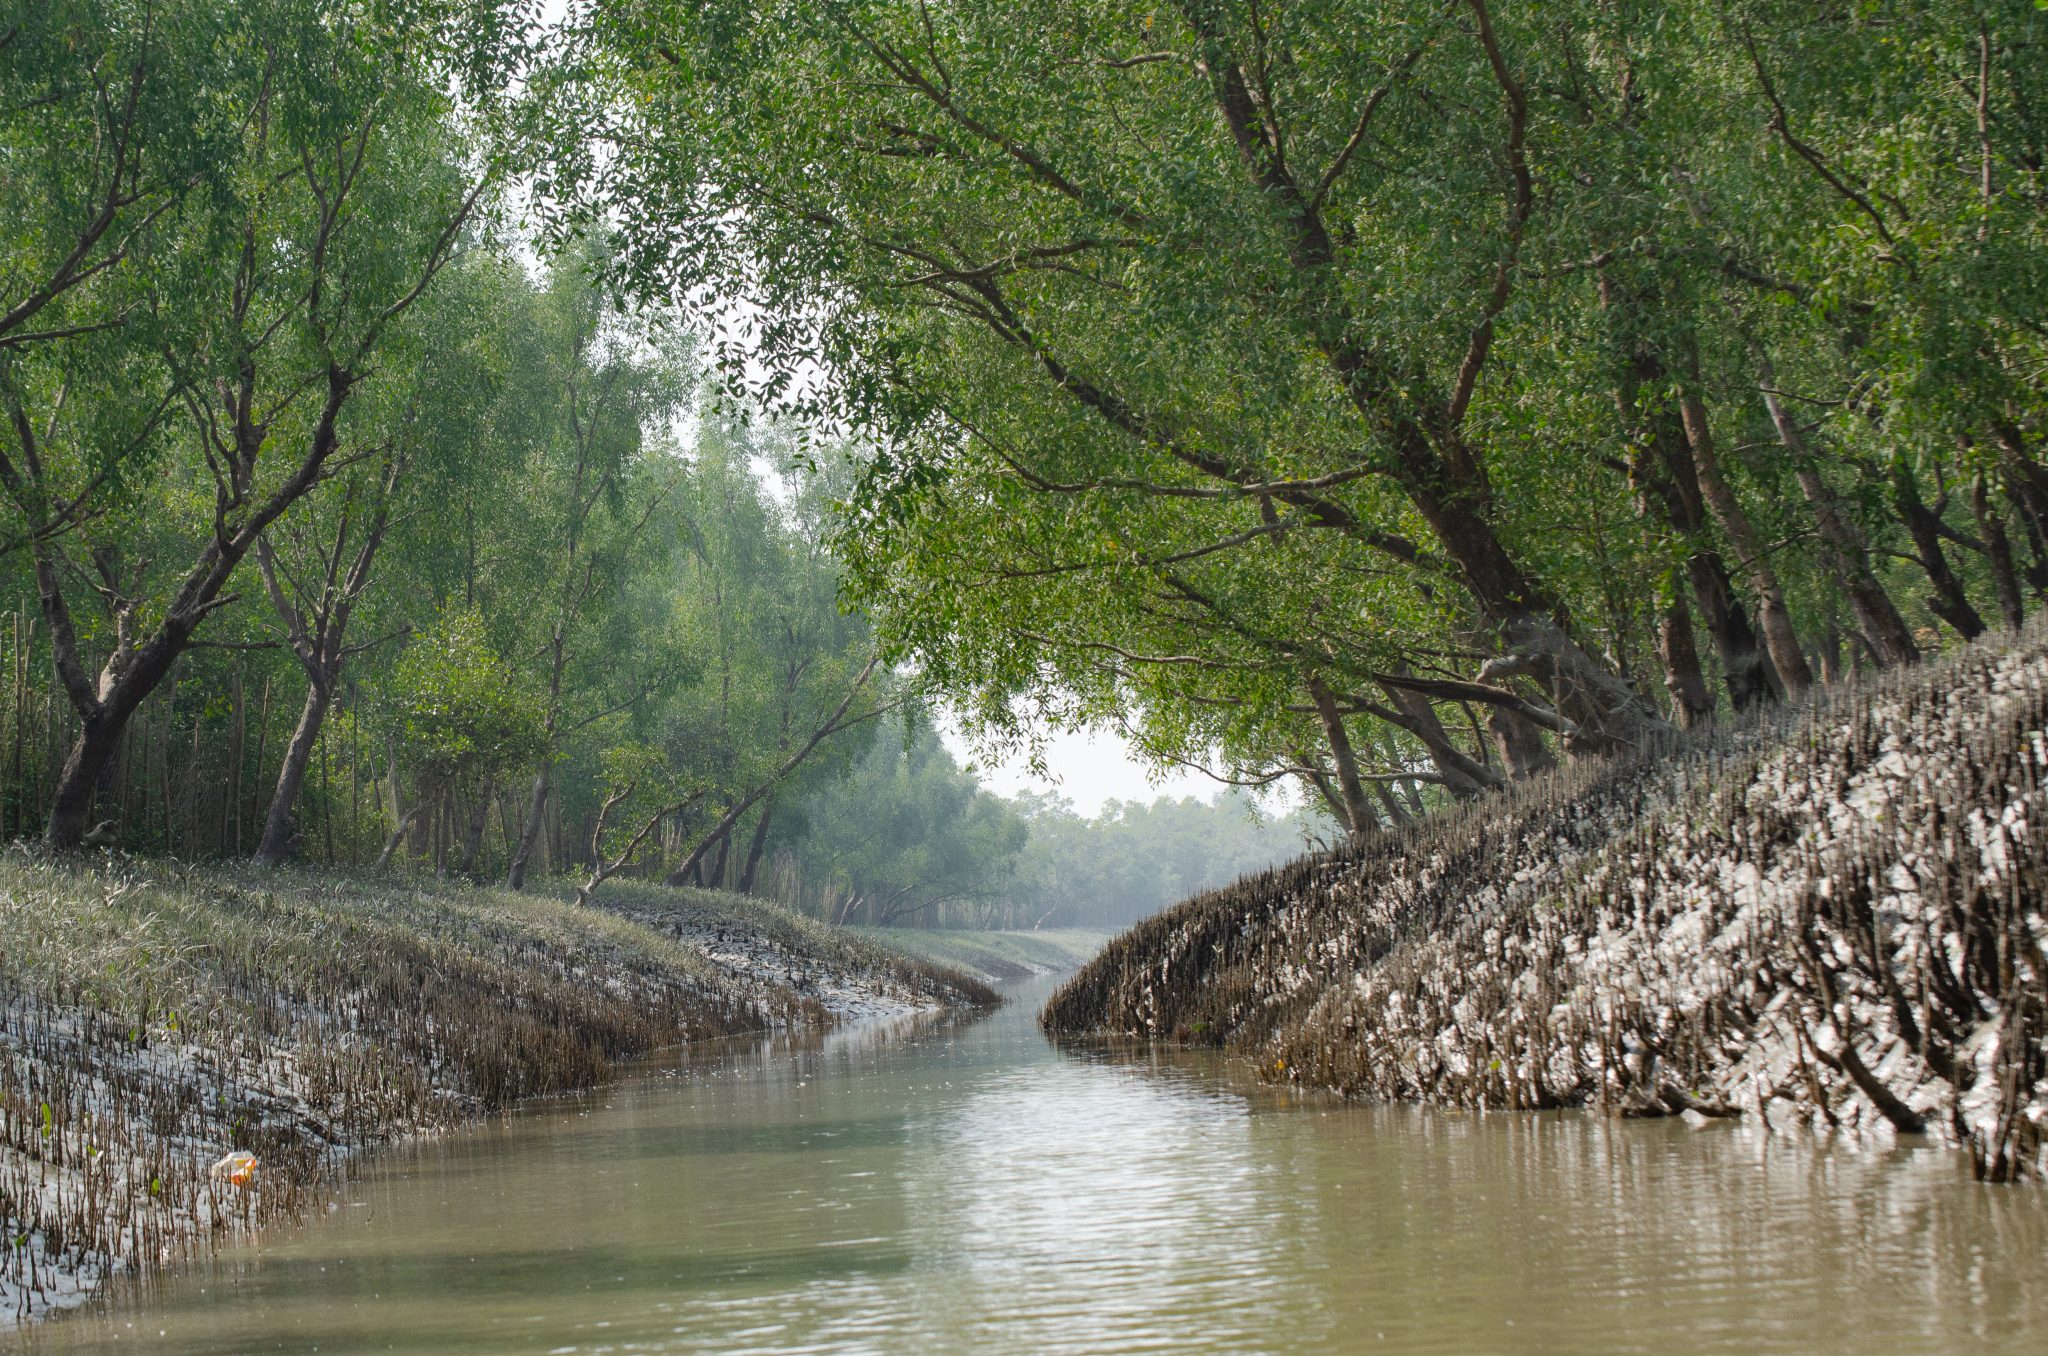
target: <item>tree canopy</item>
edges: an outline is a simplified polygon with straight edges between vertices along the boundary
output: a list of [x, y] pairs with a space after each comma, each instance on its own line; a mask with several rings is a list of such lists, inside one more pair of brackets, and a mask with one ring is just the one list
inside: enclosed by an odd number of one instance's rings
[[[186, 853], [414, 864], [524, 885], [530, 873], [774, 889], [829, 917], [1017, 920], [1065, 898], [1123, 916], [1160, 896], [1131, 882], [1072, 885], [1047, 855], [1080, 831], [1058, 810], [990, 798], [932, 732], [936, 704], [1000, 743], [1057, 723], [1114, 726], [1159, 767], [1199, 766], [1249, 793], [1287, 781], [1343, 831], [1363, 836], [1579, 758], [1614, 756], [2019, 622], [2048, 590], [2048, 13], [2030, 0], [1559, 4], [1508, 11], [1483, 0], [1196, 0], [1133, 10], [1081, 0], [580, 1], [550, 27], [521, 0], [199, 4], [175, 0], [54, 0], [0, 12], [0, 585], [7, 603], [5, 831]], [[1123, 809], [1086, 830], [1106, 861], [1124, 833], [1171, 857], [1152, 877], [1181, 890], [1267, 848], [1205, 855], [1166, 809]]]
[[1612, 753], [1864, 666], [1889, 666], [2018, 614], [2047, 578], [2042, 549], [2043, 13], [2031, 3], [1596, 5], [1504, 13], [1489, 4], [1030, 3], [763, 5], [610, 0], [587, 6], [563, 74], [575, 120], [553, 161], [567, 222], [592, 214], [630, 223], [616, 276], [650, 295], [744, 297], [758, 318], [749, 360], [766, 391], [877, 434], [847, 531], [854, 589], [893, 648], [998, 726], [1031, 709], [1122, 718], [1159, 759], [1222, 758], [1243, 779], [1302, 776], [1361, 831], [1411, 811], [1387, 784], [1470, 796], [1571, 753]]

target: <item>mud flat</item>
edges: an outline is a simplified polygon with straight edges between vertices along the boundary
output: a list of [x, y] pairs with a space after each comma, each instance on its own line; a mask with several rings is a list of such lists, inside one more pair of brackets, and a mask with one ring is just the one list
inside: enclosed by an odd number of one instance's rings
[[1108, 933], [1077, 929], [1061, 929], [1037, 931], [980, 931], [961, 929], [862, 928], [860, 933], [885, 947], [963, 971], [989, 983], [1013, 982], [1037, 976], [1068, 973], [1080, 967], [1110, 939]]
[[1041, 1019], [1051, 1033], [1129, 1035], [1221, 1044], [1255, 1059], [1263, 1074], [1366, 1098], [1492, 1110], [1598, 1106], [1622, 1115], [1727, 1118], [1855, 1136], [1931, 1135], [1968, 1151], [1980, 1178], [2006, 1181], [2048, 1173], [2048, 736], [2048, 633], [2039, 627], [1652, 758], [1583, 766], [1417, 826], [1299, 862], [1190, 900], [1115, 940], [1051, 999]]
[[[317, 1207], [362, 1150], [398, 1136], [440, 1131], [529, 1097], [602, 1083], [618, 1061], [681, 1042], [751, 1030], [828, 1025], [839, 1017], [990, 1001], [969, 978], [822, 930], [776, 908], [731, 896], [620, 888], [583, 910], [544, 892], [520, 894], [441, 882], [179, 865], [116, 857], [55, 857], [17, 847], [0, 855], [0, 1327], [84, 1302], [111, 1275], [146, 1271], [213, 1248], [225, 1236]], [[246, 1175], [222, 1163], [232, 1152], [254, 1156]]]

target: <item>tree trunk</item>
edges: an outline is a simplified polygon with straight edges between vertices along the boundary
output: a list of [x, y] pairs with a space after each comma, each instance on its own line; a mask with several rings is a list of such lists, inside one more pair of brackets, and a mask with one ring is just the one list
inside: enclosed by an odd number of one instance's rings
[[1588, 653], [1571, 633], [1562, 614], [1515, 565], [1484, 518], [1452, 499], [1455, 490], [1447, 486], [1440, 498], [1431, 484], [1408, 487], [1450, 557], [1461, 564], [1461, 572], [1483, 612], [1497, 624], [1504, 649], [1530, 657], [1561, 711], [1579, 728], [1582, 749], [1594, 753], [1615, 753], [1642, 747], [1664, 723], [1654, 710], [1647, 708], [1619, 675]]
[[2004, 623], [2008, 628], [2017, 629], [2024, 621], [2024, 605], [2009, 539], [2003, 517], [1990, 503], [1986, 476], [1980, 471], [1972, 480], [1971, 507], [1990, 567], [1995, 591]]
[[1680, 398], [1680, 411], [1703, 497], [1729, 540], [1757, 598], [1760, 623], [1767, 651], [1789, 698], [1800, 699], [1814, 686], [1811, 672], [1793, 629], [1791, 616], [1776, 574], [1749, 518], [1722, 472], [1704, 405], [1695, 390], [1688, 390]]
[[1821, 538], [1823, 563], [1848, 601], [1862, 633], [1869, 639], [1876, 659], [1885, 667], [1917, 663], [1921, 653], [1905, 620], [1872, 569], [1862, 535], [1841, 511], [1837, 497], [1810, 462], [1795, 470], [1804, 495], [1813, 508]]
[[1947, 560], [1941, 541], [1943, 525], [1940, 515], [1923, 501], [1912, 469], [1902, 461], [1895, 466], [1892, 476], [1894, 507], [1914, 544], [1919, 560], [1935, 592], [1927, 600], [1928, 609], [1967, 640], [1975, 639], [1987, 629]]
[[1344, 804], [1341, 795], [1328, 776], [1306, 749], [1295, 749], [1290, 752], [1300, 766], [1297, 776], [1316, 794], [1332, 819], [1348, 834], [1360, 833], [1360, 827], [1353, 822], [1350, 809]]
[[1996, 442], [2000, 451], [2003, 477], [2008, 496], [2017, 508], [2027, 536], [2033, 563], [2027, 572], [2028, 581], [2038, 593], [2048, 596], [2048, 468], [2044, 468], [2027, 452], [2021, 431], [2007, 424], [1996, 431]]
[[157, 756], [157, 770], [162, 838], [162, 851], [169, 855], [174, 851], [174, 829], [171, 766], [172, 740], [180, 676], [175, 667], [162, 687], [161, 710], [162, 728], [160, 732]]
[[[1732, 586], [1725, 563], [1710, 542], [1701, 490], [1680, 412], [1668, 392], [1671, 376], [1659, 351], [1638, 334], [1617, 377], [1616, 401], [1622, 422], [1635, 441], [1626, 467], [1640, 516], [1652, 516], [1658, 511], [1689, 547], [1687, 574], [1701, 621], [1713, 643], [1733, 709], [1739, 713], [1779, 696], [1776, 677], [1759, 651], [1757, 637]], [[1637, 324], [1642, 304], [1603, 270], [1598, 282], [1601, 300], [1625, 326]], [[1695, 699], [1674, 711], [1702, 709]], [[1697, 667], [1697, 649], [1687, 640]], [[1677, 637], [1660, 636], [1660, 645]], [[1667, 654], [1667, 686], [1671, 677]]]
[[1713, 642], [1733, 709], [1741, 713], [1782, 699], [1784, 688], [1735, 590], [1727, 566], [1717, 551], [1696, 551], [1687, 563], [1688, 576], [1701, 613], [1701, 620]]
[[[55, 572], [45, 559], [37, 560], [37, 573], [52, 634], [53, 664], [82, 725], [61, 768], [45, 833], [46, 842], [54, 848], [75, 848], [88, 830], [94, 793], [138, 706], [167, 676], [189, 641], [190, 628], [166, 622], [156, 635], [139, 647], [127, 648], [123, 638], [101, 671], [96, 694], [80, 660], [68, 610], [58, 594], [52, 606]], [[124, 617], [117, 625], [117, 634], [131, 623]]]
[[517, 891], [524, 888], [530, 858], [544, 825], [550, 790], [552, 762], [545, 754], [534, 778], [523, 828], [507, 870], [506, 882], [507, 888]]
[[681, 866], [666, 878], [669, 885], [681, 885], [700, 871], [704, 853], [713, 840], [730, 832], [735, 823], [755, 804], [769, 794], [827, 739], [847, 726], [867, 717], [848, 718], [854, 703], [881, 663], [880, 654], [875, 654], [862, 668], [831, 715], [813, 730], [804, 744], [790, 755], [762, 782], [749, 790], [731, 805], [706, 838], [695, 847]]
[[1660, 616], [1657, 643], [1676, 722], [1684, 729], [1697, 728], [1711, 721], [1715, 710], [1715, 701], [1707, 685], [1696, 647], [1692, 619], [1683, 596], [1674, 590], [1671, 601]]
[[1540, 729], [1525, 717], [1514, 711], [1499, 707], [1487, 707], [1487, 725], [1503, 764], [1511, 780], [1523, 780], [1553, 768], [1557, 762]]
[[1759, 351], [1755, 361], [1766, 407], [1783, 447], [1793, 460], [1796, 478], [1812, 511], [1822, 545], [1823, 562], [1848, 601], [1860, 628], [1869, 640], [1880, 663], [1888, 667], [1916, 663], [1921, 655], [1906, 623], [1871, 567], [1867, 546], [1855, 523], [1844, 513], [1834, 490], [1825, 482], [1800, 430], [1775, 392], [1776, 377], [1768, 358]]
[[419, 812], [419, 806], [415, 805], [412, 809], [400, 816], [374, 864], [374, 869], [381, 871], [389, 866], [392, 858], [406, 836]]
[[730, 852], [731, 832], [729, 828], [728, 831], [720, 835], [716, 842], [716, 851], [705, 877], [707, 887], [716, 890], [725, 888], [726, 872]]
[[246, 705], [244, 696], [242, 665], [238, 662], [233, 672], [230, 696], [233, 719], [229, 744], [227, 774], [219, 827], [220, 854], [224, 857], [230, 855], [239, 856], [243, 849], [242, 787], [246, 744]]
[[486, 778], [471, 808], [465, 830], [458, 872], [464, 877], [474, 879], [478, 867], [484, 833], [488, 823], [489, 810], [495, 796], [495, 783], [493, 778]]
[[109, 714], [88, 717], [71, 746], [59, 773], [45, 834], [46, 843], [59, 848], [76, 848], [90, 829], [94, 795], [102, 775], [119, 746], [128, 713], [124, 712], [117, 718]]
[[455, 791], [452, 782], [440, 790], [430, 809], [427, 827], [430, 859], [437, 877], [445, 879], [448, 873], [449, 857], [449, 827], [454, 810]]
[[1428, 698], [1410, 689], [1382, 683], [1382, 691], [1405, 722], [1403, 726], [1418, 738], [1428, 750], [1444, 786], [1458, 799], [1467, 799], [1504, 784], [1505, 780], [1500, 774], [1460, 750], [1444, 728]]
[[267, 810], [261, 838], [253, 858], [258, 865], [276, 866], [296, 855], [297, 836], [293, 831], [293, 813], [331, 701], [330, 691], [321, 683], [309, 683], [305, 703], [280, 767], [274, 791]]
[[752, 895], [755, 891], [759, 867], [762, 859], [775, 806], [775, 797], [771, 795], [764, 804], [751, 838], [741, 877], [737, 887], [739, 893]]
[[1375, 817], [1366, 800], [1354, 750], [1335, 699], [1327, 686], [1319, 677], [1311, 676], [1306, 682], [1323, 726], [1336, 768], [1338, 793], [1341, 798], [1348, 829], [1355, 836], [1363, 833], [1375, 823]]

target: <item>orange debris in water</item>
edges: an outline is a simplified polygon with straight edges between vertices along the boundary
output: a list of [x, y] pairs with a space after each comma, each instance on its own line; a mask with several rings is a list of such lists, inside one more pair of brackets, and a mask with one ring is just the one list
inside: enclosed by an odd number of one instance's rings
[[252, 1154], [245, 1151], [236, 1151], [228, 1154], [214, 1164], [210, 1171], [213, 1177], [224, 1180], [238, 1187], [246, 1187], [251, 1183], [259, 1165], [257, 1158]]

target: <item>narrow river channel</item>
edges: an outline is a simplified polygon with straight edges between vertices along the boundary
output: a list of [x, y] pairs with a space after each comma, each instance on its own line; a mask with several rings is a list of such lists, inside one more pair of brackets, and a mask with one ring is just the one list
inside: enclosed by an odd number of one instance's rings
[[1612, 1122], [1588, 1115], [1474, 1117], [1340, 1106], [1256, 1087], [1211, 1058], [1054, 1050], [1032, 1022], [1050, 982], [1037, 981], [991, 1018], [878, 1022], [809, 1041], [739, 1041], [682, 1053], [590, 1098], [543, 1103], [507, 1123], [381, 1157], [328, 1217], [19, 1337], [34, 1351], [519, 1353], [1342, 1352], [2040, 1352], [2048, 1349], [2048, 1192], [1978, 1187], [1960, 1155], [1926, 1146], [1860, 1154], [1723, 1126]]

